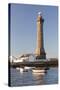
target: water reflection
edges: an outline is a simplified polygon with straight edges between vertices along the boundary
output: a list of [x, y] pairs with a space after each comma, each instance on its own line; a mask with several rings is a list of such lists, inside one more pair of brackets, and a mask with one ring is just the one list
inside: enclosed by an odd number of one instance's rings
[[29, 72], [25, 72], [21, 73], [19, 69], [15, 69], [11, 68], [11, 86], [18, 86], [31, 85], [38, 85], [51, 84], [57, 84], [58, 82], [58, 68], [49, 68], [51, 69], [47, 70], [47, 73], [36, 73], [32, 72], [31, 68], [30, 70], [27, 71]]

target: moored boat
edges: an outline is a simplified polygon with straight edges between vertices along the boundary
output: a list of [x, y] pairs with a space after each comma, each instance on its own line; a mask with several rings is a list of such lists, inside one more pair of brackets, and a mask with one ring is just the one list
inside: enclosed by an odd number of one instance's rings
[[31, 72], [38, 73], [45, 73], [46, 72], [45, 68], [35, 68], [31, 70], [33, 71]]

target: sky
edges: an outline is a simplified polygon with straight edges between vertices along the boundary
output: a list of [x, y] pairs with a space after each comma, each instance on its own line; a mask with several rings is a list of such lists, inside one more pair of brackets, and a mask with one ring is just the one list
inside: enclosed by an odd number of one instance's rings
[[44, 44], [44, 48], [46, 53], [47, 58], [57, 58], [58, 56], [58, 7], [56, 6], [36, 5], [19, 4], [11, 4], [11, 10], [10, 14], [11, 22], [11, 31], [10, 29], [11, 33], [10, 39], [11, 43], [10, 41], [11, 47], [11, 55], [14, 56], [18, 56], [25, 53], [35, 53], [36, 48], [37, 32], [37, 20], [38, 12], [42, 12], [42, 17], [44, 18], [43, 31]]

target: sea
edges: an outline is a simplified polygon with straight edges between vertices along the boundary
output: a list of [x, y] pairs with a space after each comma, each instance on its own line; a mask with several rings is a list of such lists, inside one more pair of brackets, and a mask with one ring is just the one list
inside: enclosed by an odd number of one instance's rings
[[20, 69], [12, 68], [10, 68], [11, 71], [10, 72], [11, 76], [10, 74], [11, 86], [11, 87], [20, 86], [27, 86], [40, 85], [47, 85], [58, 84], [58, 68], [56, 67], [52, 68], [49, 68], [45, 74], [45, 72], [41, 73], [36, 73], [31, 71], [33, 70], [29, 69], [28, 71], [21, 72]]

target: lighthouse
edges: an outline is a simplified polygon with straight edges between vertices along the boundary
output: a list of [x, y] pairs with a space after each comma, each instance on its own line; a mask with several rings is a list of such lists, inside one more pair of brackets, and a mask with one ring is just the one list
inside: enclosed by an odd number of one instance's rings
[[46, 54], [44, 49], [44, 45], [43, 32], [43, 26], [44, 20], [42, 16], [42, 13], [40, 12], [38, 12], [37, 21], [37, 44], [35, 53], [36, 57], [36, 59], [46, 59]]

